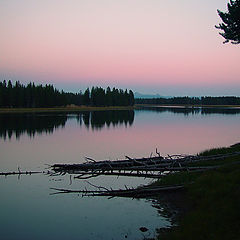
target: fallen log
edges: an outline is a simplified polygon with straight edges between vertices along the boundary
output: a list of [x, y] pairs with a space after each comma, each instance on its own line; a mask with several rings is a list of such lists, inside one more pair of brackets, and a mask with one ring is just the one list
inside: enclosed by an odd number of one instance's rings
[[16, 175], [29, 175], [43, 173], [42, 171], [20, 171], [16, 172], [12, 171], [14, 172], [0, 172], [0, 176]]
[[75, 193], [82, 194], [82, 197], [87, 196], [97, 196], [118, 197], [126, 197], [137, 198], [149, 196], [158, 194], [162, 192], [171, 191], [175, 191], [183, 189], [185, 187], [182, 185], [173, 185], [171, 186], [147, 186], [136, 188], [125, 189], [113, 190], [103, 189], [105, 190], [75, 190], [56, 188], [50, 188], [58, 192], [52, 193], [53, 194]]
[[162, 167], [154, 166], [150, 167], [144, 166], [146, 167], [131, 167], [127, 168], [127, 167], [119, 169], [119, 168], [114, 169], [114, 168], [110, 169], [106, 168], [100, 169], [92, 169], [88, 171], [77, 170], [73, 170], [67, 171], [66, 172], [70, 174], [78, 174], [80, 175], [73, 178], [84, 179], [100, 176], [100, 175], [125, 176], [141, 177], [150, 178], [159, 178], [163, 176], [165, 172], [175, 172], [186, 171], [190, 172], [195, 171], [202, 171], [216, 169], [220, 166], [214, 166], [192, 167]]
[[[107, 161], [108, 160], [95, 162], [90, 162], [79, 164], [55, 164], [50, 167], [56, 172], [64, 172], [71, 173], [71, 171], [85, 171], [85, 172], [97, 170], [109, 170], [128, 169], [147, 168], [154, 167], [152, 168], [159, 167], [168, 167], [174, 165], [172, 160], [168, 158], [158, 157], [143, 158], [137, 159], [133, 159], [127, 156], [126, 155], [127, 160]], [[181, 159], [182, 162], [186, 161], [185, 156], [184, 159]], [[178, 161], [180, 161], [179, 158]]]
[[99, 176], [100, 175], [130, 176], [136, 177], [155, 178], [159, 178], [168, 173], [184, 171], [190, 172], [195, 171], [199, 171], [198, 172], [220, 168], [219, 167], [223, 165], [208, 166], [204, 166], [192, 167], [189, 164], [200, 162], [215, 160], [219, 160], [224, 159], [230, 156], [235, 156], [240, 155], [240, 151], [228, 154], [221, 154], [213, 156], [203, 156], [195, 155], [197, 156], [188, 155], [190, 156], [182, 155], [172, 155], [164, 158], [159, 155], [159, 156], [152, 157], [152, 155], [148, 158], [143, 158], [137, 159], [126, 156], [126, 160], [108, 161], [110, 160], [98, 161], [94, 160], [90, 158], [87, 158], [87, 162], [80, 164], [55, 164], [51, 166], [52, 170], [52, 175], [80, 174], [74, 178], [82, 179], [86, 179]]
[[162, 174], [146, 173], [128, 172], [100, 172], [98, 173], [83, 173], [79, 175], [74, 177], [74, 178], [79, 179], [87, 179], [97, 177], [101, 175], [112, 176], [122, 176], [135, 177], [152, 178], [157, 178], [157, 179], [162, 177]]

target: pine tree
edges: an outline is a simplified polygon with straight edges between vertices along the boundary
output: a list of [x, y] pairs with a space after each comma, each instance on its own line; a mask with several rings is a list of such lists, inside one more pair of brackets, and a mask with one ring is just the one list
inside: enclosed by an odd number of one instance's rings
[[129, 105], [132, 106], [133, 106], [135, 102], [134, 97], [134, 95], [131, 89], [129, 92]]
[[90, 92], [89, 88], [87, 88], [84, 93], [83, 98], [83, 104], [86, 105], [90, 105]]
[[223, 30], [223, 32], [218, 33], [226, 39], [224, 42], [225, 43], [231, 41], [232, 44], [239, 44], [240, 42], [240, 0], [230, 0], [230, 3], [227, 4], [228, 9], [227, 13], [226, 11], [225, 13], [219, 10], [217, 10], [217, 11], [223, 22], [224, 23], [220, 23], [218, 26], [214, 26], [217, 28]]
[[107, 87], [106, 94], [106, 106], [112, 106], [113, 105], [112, 102], [112, 92], [110, 88], [111, 87]]

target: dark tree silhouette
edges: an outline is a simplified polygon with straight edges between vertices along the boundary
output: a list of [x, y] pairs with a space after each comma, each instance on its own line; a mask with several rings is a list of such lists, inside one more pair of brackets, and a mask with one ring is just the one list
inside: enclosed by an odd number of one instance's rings
[[225, 43], [229, 42], [229, 41], [233, 44], [239, 44], [240, 42], [240, 0], [230, 0], [230, 3], [227, 4], [228, 10], [227, 12], [223, 12], [219, 10], [217, 10], [217, 11], [223, 22], [216, 26], [215, 27], [222, 30], [223, 32], [218, 33], [226, 39], [224, 42]]
[[13, 107], [17, 108], [24, 107], [49, 107], [64, 106], [72, 104], [79, 106], [81, 105], [102, 106], [128, 106], [134, 104], [134, 97], [132, 91], [127, 92], [127, 89], [125, 92], [121, 89], [119, 90], [114, 88], [111, 90], [109, 86], [106, 91], [101, 87], [92, 87], [91, 92], [88, 87], [85, 91], [83, 95], [81, 91], [78, 93], [74, 93], [61, 91], [61, 92], [54, 88], [53, 85], [36, 85], [30, 82], [27, 86], [22, 85], [18, 80], [14, 85], [10, 79], [7, 83], [5, 80], [2, 82], [0, 82], [0, 107]]
[[180, 97], [166, 98], [162, 98], [142, 99], [135, 99], [135, 102], [138, 104], [160, 104], [173, 105], [177, 104], [184, 105], [230, 105], [240, 105], [240, 97], [230, 96], [214, 97], [210, 97], [207, 96], [203, 97]]
[[84, 93], [83, 98], [83, 104], [88, 105], [86, 106], [90, 105], [90, 92], [89, 88], [87, 88]]

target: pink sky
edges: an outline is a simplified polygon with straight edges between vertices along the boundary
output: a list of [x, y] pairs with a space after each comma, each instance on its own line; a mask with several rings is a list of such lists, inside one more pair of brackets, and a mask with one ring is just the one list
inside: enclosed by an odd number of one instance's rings
[[164, 1], [148, 0], [55, 0], [47, 1], [9, 0], [0, 2], [0, 33], [1, 37], [0, 50], [0, 80], [9, 79], [26, 82], [33, 81], [40, 83], [53, 83], [56, 87], [75, 91], [92, 85], [113, 86], [132, 89], [144, 93], [157, 93], [165, 95], [240, 95], [240, 71], [239, 67], [240, 57], [240, 45], [222, 44], [224, 40], [213, 26], [220, 22], [216, 9], [226, 10], [227, 0], [181, 0]]

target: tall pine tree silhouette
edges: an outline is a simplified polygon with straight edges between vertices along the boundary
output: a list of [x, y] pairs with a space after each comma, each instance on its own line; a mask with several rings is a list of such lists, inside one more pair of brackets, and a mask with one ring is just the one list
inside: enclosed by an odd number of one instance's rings
[[217, 11], [223, 22], [216, 26], [215, 27], [222, 30], [223, 32], [218, 33], [226, 39], [224, 42], [225, 43], [230, 42], [233, 44], [239, 44], [240, 42], [240, 0], [230, 0], [230, 3], [227, 4], [228, 11], [227, 12], [223, 12], [219, 10], [217, 10]]

